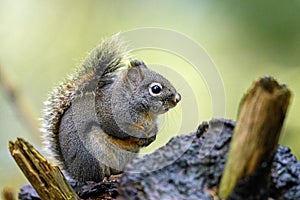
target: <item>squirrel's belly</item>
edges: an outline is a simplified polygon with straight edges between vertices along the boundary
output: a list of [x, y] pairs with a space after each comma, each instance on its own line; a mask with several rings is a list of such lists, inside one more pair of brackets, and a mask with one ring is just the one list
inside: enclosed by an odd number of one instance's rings
[[125, 165], [135, 157], [137, 151], [134, 152], [125, 150], [110, 140], [110, 136], [103, 132], [99, 126], [92, 126], [91, 128], [85, 137], [80, 136], [72, 119], [71, 112], [72, 114], [71, 108], [64, 113], [59, 128], [59, 145], [60, 149], [58, 151], [62, 168], [71, 178], [80, 182], [91, 181], [101, 181], [104, 177], [120, 173], [124, 169]]

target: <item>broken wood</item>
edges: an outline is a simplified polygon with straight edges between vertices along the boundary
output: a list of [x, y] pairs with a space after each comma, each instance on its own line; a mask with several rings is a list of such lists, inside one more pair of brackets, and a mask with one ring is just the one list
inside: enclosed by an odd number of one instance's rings
[[27, 178], [35, 189], [41, 199], [65, 199], [74, 200], [78, 199], [77, 195], [66, 180], [58, 167], [54, 166], [47, 161], [41, 154], [34, 149], [34, 147], [19, 137], [16, 142], [9, 142], [9, 149], [11, 154]]
[[[240, 108], [237, 127], [235, 122], [224, 119], [215, 119], [208, 122], [203, 122], [194, 133], [180, 135], [172, 138], [168, 143], [154, 152], [145, 156], [135, 158], [132, 162], [128, 163], [121, 177], [113, 180], [107, 180], [97, 183], [88, 183], [75, 189], [79, 197], [83, 199], [187, 199], [200, 199], [205, 200], [218, 199], [221, 194], [223, 198], [234, 199], [245, 199], [245, 193], [248, 199], [264, 199], [268, 198], [279, 199], [300, 199], [300, 164], [287, 147], [277, 145], [279, 134], [287, 108], [290, 93], [285, 86], [281, 86], [271, 78], [265, 78], [258, 81], [243, 99]], [[22, 186], [19, 199], [61, 199], [63, 193], [64, 198], [74, 199], [78, 198], [57, 167], [52, 167], [31, 145], [19, 138], [15, 143], [9, 142], [10, 150], [16, 161], [28, 179], [37, 191], [40, 197], [35, 192], [31, 185]], [[261, 110], [266, 110], [277, 116], [272, 116]], [[231, 155], [234, 147], [237, 155]], [[27, 156], [28, 152], [32, 154], [38, 154], [35, 156]], [[59, 196], [49, 196], [56, 192]], [[257, 101], [248, 101], [255, 97]], [[250, 135], [254, 132], [258, 132], [258, 135]], [[233, 186], [228, 181], [236, 182]], [[50, 175], [50, 171], [54, 171], [54, 175]], [[220, 187], [220, 179], [224, 185]], [[235, 135], [232, 142], [233, 130]], [[239, 169], [241, 165], [245, 171]], [[48, 196], [41, 196], [46, 192]], [[258, 193], [259, 187], [263, 188]]]
[[[152, 153], [142, 157], [138, 157], [128, 164], [127, 168], [120, 179], [111, 182], [106, 180], [98, 183], [89, 183], [76, 190], [81, 199], [120, 199], [134, 199], [138, 200], [153, 199], [196, 199], [207, 200], [218, 199], [217, 191], [224, 168], [229, 149], [229, 146], [235, 125], [235, 122], [222, 119], [215, 119], [208, 122], [203, 122], [195, 133], [184, 134], [174, 137], [164, 146]], [[279, 145], [277, 149], [272, 163], [271, 174], [267, 190], [253, 197], [249, 190], [253, 185], [248, 182], [244, 191], [248, 194], [247, 198], [240, 196], [235, 196], [239, 199], [263, 199], [261, 197], [266, 195], [273, 199], [300, 199], [300, 164], [290, 151], [290, 149]], [[25, 200], [40, 199], [31, 186], [27, 184], [21, 188], [19, 195], [19, 200]], [[180, 157], [174, 161], [174, 157], [178, 156], [179, 151], [188, 147]], [[156, 170], [152, 170], [154, 166], [160, 166], [163, 168]]]
[[285, 116], [289, 102], [290, 96], [290, 92], [285, 85], [279, 85], [273, 78], [268, 77], [259, 79], [244, 97], [241, 102], [238, 115], [237, 124], [234, 130], [234, 134], [230, 146], [229, 154], [223, 174], [219, 191], [220, 197], [227, 199], [233, 191], [239, 181], [253, 174], [256, 168], [265, 162], [265, 166], [272, 157], [277, 147], [281, 129]]

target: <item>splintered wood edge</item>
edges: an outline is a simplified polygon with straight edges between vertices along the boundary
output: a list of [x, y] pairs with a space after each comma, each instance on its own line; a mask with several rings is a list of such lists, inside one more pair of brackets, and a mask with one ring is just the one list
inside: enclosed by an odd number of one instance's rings
[[30, 144], [23, 139], [19, 137], [15, 142], [9, 141], [9, 151], [24, 174], [41, 198], [42, 199], [79, 199], [78, 197], [65, 178], [61, 172], [58, 167], [54, 166], [49, 162]]
[[272, 156], [277, 147], [281, 129], [289, 103], [291, 93], [285, 85], [279, 85], [275, 79], [270, 77], [266, 77], [257, 81], [244, 97], [242, 98], [238, 112], [238, 117], [237, 124], [234, 130], [234, 134], [230, 146], [230, 148], [226, 164], [223, 173], [219, 189], [219, 197], [226, 199], [232, 193], [238, 181], [252, 174], [258, 165]]

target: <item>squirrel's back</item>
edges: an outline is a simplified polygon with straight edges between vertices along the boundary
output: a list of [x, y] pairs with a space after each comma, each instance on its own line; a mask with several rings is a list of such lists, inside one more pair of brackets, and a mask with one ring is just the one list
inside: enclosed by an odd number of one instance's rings
[[50, 94], [45, 104], [45, 108], [43, 111], [43, 119], [42, 130], [44, 133], [44, 141], [49, 157], [53, 157], [57, 162], [62, 162], [60, 152], [61, 154], [58, 140], [59, 128], [62, 117], [71, 104], [73, 100], [76, 96], [83, 95], [83, 93], [92, 92], [101, 79], [103, 85], [112, 82], [115, 76], [120, 69], [127, 66], [129, 59], [129, 55], [126, 47], [116, 34], [114, 36], [104, 41], [90, 52], [83, 63], [74, 74], [58, 85]]
[[72, 178], [80, 182], [91, 180], [100, 181], [106, 176], [118, 173], [123, 170], [126, 164], [132, 160], [140, 148], [147, 146], [155, 140], [157, 132], [157, 117], [175, 106], [180, 100], [180, 95], [169, 81], [159, 74], [149, 69], [143, 62], [131, 59], [126, 48], [116, 35], [104, 41], [91, 52], [76, 73], [70, 77], [53, 90], [45, 104], [43, 130], [45, 134], [44, 140], [50, 154], [61, 168]]

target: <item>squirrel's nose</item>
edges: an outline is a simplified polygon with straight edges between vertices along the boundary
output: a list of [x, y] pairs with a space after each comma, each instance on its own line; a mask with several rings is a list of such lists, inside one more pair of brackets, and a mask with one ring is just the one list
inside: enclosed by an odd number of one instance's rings
[[176, 93], [174, 97], [174, 102], [177, 104], [181, 99], [181, 95], [178, 93]]

